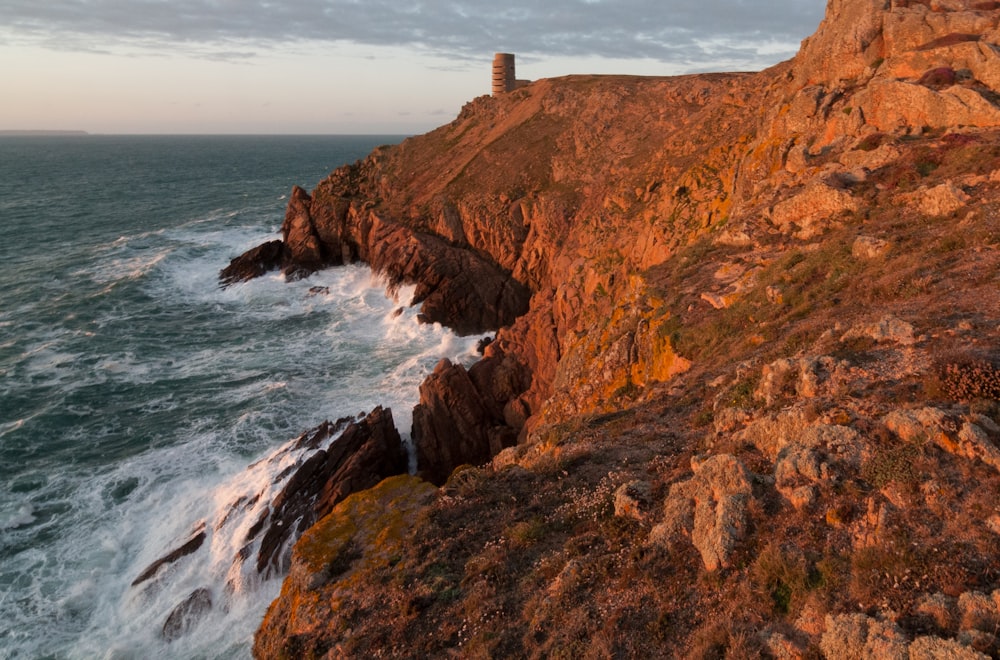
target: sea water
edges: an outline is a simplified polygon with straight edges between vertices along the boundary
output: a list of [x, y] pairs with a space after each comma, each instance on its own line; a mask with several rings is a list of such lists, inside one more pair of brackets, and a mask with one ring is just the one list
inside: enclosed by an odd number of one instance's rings
[[[363, 264], [326, 270], [294, 283], [276, 273], [226, 289], [218, 287], [218, 271], [244, 250], [277, 237], [291, 185], [310, 188], [336, 167], [363, 157], [375, 146], [400, 140], [395, 136], [267, 137], [0, 137], [0, 658], [249, 658], [253, 633], [280, 586], [280, 578], [263, 581], [232, 561], [249, 526], [282, 482], [275, 477], [302, 457], [289, 448], [295, 436], [326, 419], [357, 415], [379, 405], [391, 406], [398, 428], [407, 432], [419, 383], [439, 359], [472, 360], [476, 338], [459, 338], [440, 326], [420, 324], [403, 291], [394, 299]], [[169, 612], [195, 589], [210, 591], [214, 608], [183, 637], [167, 642], [161, 632]], [[148, 585], [130, 586], [145, 567], [184, 541], [201, 524], [208, 532], [204, 546]], [[234, 501], [261, 499], [238, 516], [228, 515]]]

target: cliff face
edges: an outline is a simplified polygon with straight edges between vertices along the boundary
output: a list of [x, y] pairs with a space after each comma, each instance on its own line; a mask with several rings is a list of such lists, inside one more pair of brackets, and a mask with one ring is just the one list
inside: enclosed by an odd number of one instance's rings
[[[1000, 523], [990, 495], [999, 484], [1000, 298], [1000, 8], [995, 2], [830, 0], [826, 18], [795, 59], [759, 73], [656, 78], [577, 76], [539, 81], [503, 96], [475, 99], [454, 122], [336, 171], [313, 191], [292, 196], [276, 263], [292, 274], [360, 259], [396, 283], [414, 282], [424, 316], [469, 334], [497, 330], [481, 361], [469, 369], [443, 362], [422, 387], [413, 430], [421, 475], [444, 488], [421, 495], [406, 544], [371, 541], [378, 524], [358, 509], [335, 508], [322, 525], [352, 526], [355, 541], [322, 550], [313, 540], [293, 552], [292, 575], [257, 636], [259, 654], [421, 655], [472, 644], [471, 654], [644, 655], [727, 652], [787, 656], [998, 652], [988, 621], [1000, 621]], [[455, 466], [487, 464], [450, 475]]]

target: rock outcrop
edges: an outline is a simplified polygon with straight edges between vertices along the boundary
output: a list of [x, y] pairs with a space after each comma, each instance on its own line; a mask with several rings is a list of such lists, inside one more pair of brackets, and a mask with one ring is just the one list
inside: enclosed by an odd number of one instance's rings
[[325, 624], [341, 602], [351, 602], [351, 578], [391, 564], [406, 542], [408, 528], [425, 508], [437, 489], [413, 477], [403, 475], [385, 480], [373, 488], [350, 496], [334, 507], [328, 515], [310, 529], [296, 545], [291, 558], [291, 569], [283, 585], [282, 597], [274, 601], [255, 637], [254, 652], [255, 657], [320, 657], [329, 651], [336, 655], [337, 635], [328, 633]]
[[[361, 260], [386, 276], [390, 286], [414, 282], [423, 317], [468, 333], [496, 330], [507, 361], [515, 361], [530, 382], [497, 404], [517, 407], [517, 415], [504, 414], [505, 438], [589, 409], [607, 407], [616, 394], [633, 393], [684, 371], [669, 340], [656, 327], [672, 323], [654, 306], [623, 316], [621, 300], [652, 301], [658, 296], [649, 279], [629, 275], [662, 265], [681, 246], [711, 231], [744, 245], [768, 231], [812, 241], [866, 211], [869, 174], [904, 158], [889, 136], [914, 135], [936, 127], [1000, 125], [1000, 90], [997, 86], [998, 12], [986, 2], [939, 2], [831, 1], [825, 20], [794, 60], [757, 74], [722, 74], [663, 79], [584, 76], [538, 81], [501, 98], [476, 98], [453, 123], [335, 171], [310, 194], [296, 187], [289, 200], [280, 252], [274, 245], [235, 261], [224, 278], [242, 278], [277, 264], [294, 278], [321, 267]], [[950, 184], [908, 194], [918, 206], [934, 203], [935, 215], [955, 212], [969, 196]], [[424, 406], [421, 425], [465, 442], [458, 418], [428, 422]], [[485, 395], [465, 386], [469, 410]], [[729, 307], [733, 297], [722, 297], [716, 307]]]
[[[285, 573], [288, 569], [290, 545], [317, 521], [329, 513], [335, 505], [352, 493], [369, 488], [390, 476], [405, 473], [407, 466], [406, 453], [392, 419], [391, 411], [378, 407], [358, 423], [350, 422], [328, 447], [316, 451], [293, 473], [282, 490], [273, 500], [266, 515], [255, 524], [246, 540], [249, 549], [259, 536], [260, 540], [255, 559], [257, 571], [266, 576]], [[338, 429], [338, 425], [327, 422], [301, 437], [304, 442], [317, 445], [333, 436]]]
[[[273, 478], [273, 484], [281, 487], [269, 502], [265, 491], [238, 498], [210, 528], [204, 520], [198, 524], [188, 539], [152, 563], [138, 575], [131, 586], [141, 588], [144, 593], [160, 588], [171, 579], [179, 562], [214, 561], [205, 557], [205, 547], [212, 535], [226, 534], [234, 519], [259, 509], [259, 514], [251, 524], [238, 527], [246, 532], [236, 540], [244, 545], [233, 559], [223, 594], [214, 594], [221, 600], [242, 586], [238, 583], [246, 573], [252, 574], [251, 582], [283, 575], [288, 571], [293, 543], [318, 520], [329, 514], [337, 504], [353, 493], [371, 488], [388, 477], [405, 473], [408, 466], [408, 457], [389, 410], [379, 407], [359, 419], [343, 418], [334, 423], [326, 422], [306, 432], [267, 460], [279, 463], [290, 456], [298, 458]], [[162, 624], [161, 637], [170, 642], [187, 635], [213, 607], [213, 592], [207, 585], [196, 589], [174, 607]], [[217, 547], [208, 547], [209, 552], [217, 552]]]
[[[464, 332], [497, 331], [471, 368], [442, 361], [422, 385], [412, 431], [420, 475], [441, 487], [399, 476], [334, 506], [295, 546], [290, 576], [256, 640], [259, 656], [465, 653], [471, 656], [623, 657], [756, 655], [925, 657], [995, 655], [1000, 645], [984, 627], [992, 611], [981, 595], [1000, 589], [1000, 519], [993, 494], [1000, 485], [1000, 409], [995, 399], [1000, 218], [1000, 88], [996, 72], [1000, 5], [962, 0], [831, 0], [823, 25], [794, 59], [761, 72], [656, 78], [577, 76], [537, 81], [506, 95], [472, 100], [454, 122], [337, 170], [311, 192], [293, 192], [281, 246], [299, 275], [321, 266], [364, 260], [393, 284], [414, 283], [424, 316]], [[402, 541], [396, 506], [412, 529], [412, 544]]]
[[686, 535], [699, 552], [707, 570], [714, 571], [730, 565], [730, 556], [736, 545], [745, 535], [747, 524], [747, 505], [753, 493], [751, 476], [739, 460], [730, 455], [717, 455], [693, 463], [694, 476], [690, 479], [672, 486], [665, 504], [664, 521], [653, 529], [651, 539], [653, 543], [665, 544], [680, 535]]

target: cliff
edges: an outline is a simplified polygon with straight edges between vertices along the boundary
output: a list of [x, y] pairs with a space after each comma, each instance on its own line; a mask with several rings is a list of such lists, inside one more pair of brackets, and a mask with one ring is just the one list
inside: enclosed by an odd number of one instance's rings
[[[542, 80], [504, 95], [475, 99], [454, 122], [334, 172], [311, 192], [294, 191], [279, 243], [235, 261], [223, 276], [232, 281], [275, 266], [294, 276], [360, 259], [393, 284], [414, 283], [423, 315], [467, 333], [497, 332], [473, 368], [442, 362], [423, 385], [412, 432], [423, 482], [399, 478], [338, 503], [294, 548], [290, 577], [255, 638], [259, 657], [423, 657], [457, 651], [471, 656], [816, 656], [982, 657], [1000, 652], [1000, 513], [994, 499], [1000, 485], [1000, 278], [1000, 5], [994, 2], [830, 0], [826, 18], [795, 59], [762, 72], [675, 77], [579, 76]], [[399, 503], [406, 524], [382, 519]]]

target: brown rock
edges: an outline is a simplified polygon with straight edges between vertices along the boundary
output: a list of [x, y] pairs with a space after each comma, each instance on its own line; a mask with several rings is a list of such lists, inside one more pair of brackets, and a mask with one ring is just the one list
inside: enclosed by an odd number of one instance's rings
[[924, 597], [917, 605], [916, 612], [931, 619], [939, 630], [946, 631], [951, 630], [957, 622], [957, 604], [956, 599], [939, 592]]
[[970, 196], [952, 182], [947, 182], [928, 189], [922, 189], [910, 194], [900, 196], [901, 201], [923, 214], [929, 216], [947, 216], [964, 207], [970, 200]]
[[961, 630], [978, 630], [984, 632], [992, 632], [997, 630], [1000, 625], [1000, 612], [996, 603], [991, 596], [978, 592], [966, 592], [959, 596], [957, 604], [959, 616], [959, 626]]
[[306, 276], [324, 266], [324, 261], [321, 246], [315, 230], [309, 208], [312, 200], [308, 193], [298, 186], [294, 186], [287, 206], [285, 219], [282, 228], [283, 239], [288, 255], [288, 262], [285, 267], [286, 274], [293, 274], [298, 278]]
[[271, 605], [254, 638], [254, 658], [284, 658], [323, 657], [329, 650], [332, 657], [337, 657], [335, 646], [344, 638], [344, 631], [331, 629], [327, 624], [333, 619], [339, 603], [348, 602], [356, 596], [356, 590], [349, 583], [341, 588], [337, 579], [363, 567], [388, 570], [392, 556], [401, 554], [402, 545], [412, 542], [410, 534], [415, 519], [433, 499], [438, 489], [410, 475], [400, 475], [385, 480], [370, 489], [354, 494], [335, 506], [330, 514], [313, 526], [295, 545], [292, 551], [291, 568], [280, 595]]
[[974, 649], [959, 642], [959, 641], [928, 636], [922, 636], [915, 639], [908, 647], [909, 660], [986, 660], [990, 657]]
[[614, 502], [614, 511], [616, 516], [632, 518], [641, 522], [647, 520], [651, 505], [651, 486], [648, 482], [640, 481], [632, 481], [622, 485], [615, 491]]
[[855, 240], [852, 246], [852, 255], [858, 258], [871, 260], [883, 256], [888, 252], [890, 247], [888, 241], [874, 237], [864, 236], [858, 236]]
[[[319, 450], [302, 463], [270, 505], [270, 513], [247, 537], [248, 546], [254, 541], [259, 531], [263, 533], [256, 557], [256, 569], [265, 576], [286, 572], [288, 560], [284, 550], [317, 520], [323, 517], [339, 502], [350, 494], [373, 486], [387, 477], [405, 472], [407, 465], [406, 454], [392, 420], [391, 411], [378, 407], [361, 421], [352, 423], [325, 449]], [[326, 422], [302, 437], [315, 445], [332, 436], [336, 430], [336, 425]]]
[[[433, 483], [441, 485], [456, 467], [463, 464], [481, 465], [487, 462], [504, 448], [516, 444], [517, 430], [505, 424], [503, 409], [496, 397], [486, 396], [463, 367], [444, 358], [436, 367], [433, 373], [420, 385], [420, 403], [414, 408], [412, 436], [416, 450], [419, 474]], [[485, 360], [476, 372], [478, 382], [487, 385], [496, 385], [491, 376], [503, 382], [504, 378], [496, 373], [503, 369], [493, 360]], [[509, 383], [512, 393], [518, 386], [514, 383]]]

